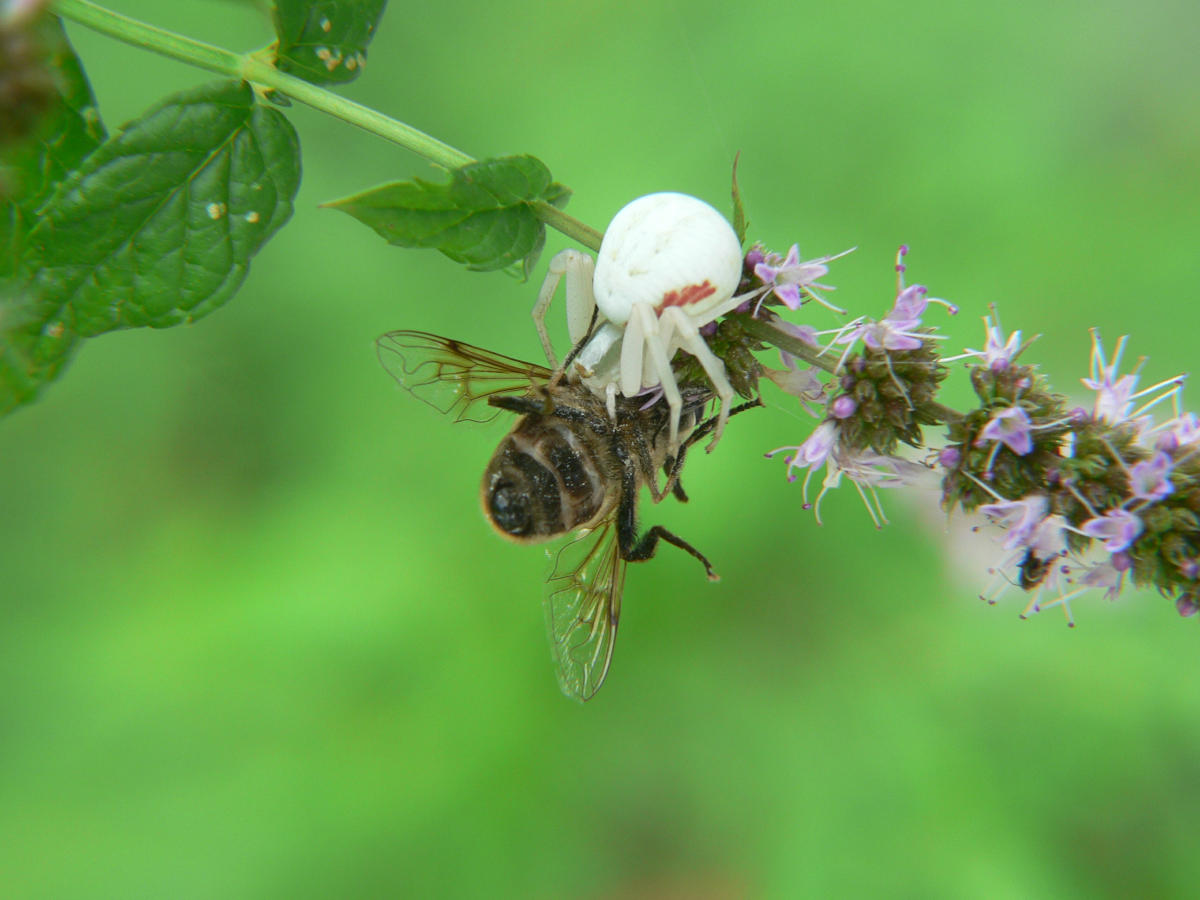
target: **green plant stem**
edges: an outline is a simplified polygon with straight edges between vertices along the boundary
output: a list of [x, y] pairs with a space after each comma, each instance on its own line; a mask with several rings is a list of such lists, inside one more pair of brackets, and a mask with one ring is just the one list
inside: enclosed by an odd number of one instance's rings
[[[238, 54], [130, 18], [85, 0], [54, 0], [51, 9], [62, 17], [118, 40], [218, 74], [241, 79], [275, 90], [290, 98], [406, 148], [447, 169], [454, 169], [475, 161], [473, 157], [411, 126], [329, 91], [277, 70], [272, 64], [253, 54]], [[595, 251], [599, 249], [601, 233], [546, 203], [533, 203], [534, 213], [546, 224]]]
[[535, 213], [542, 222], [589, 248], [595, 252], [599, 251], [602, 238], [602, 233], [582, 222], [566, 214], [556, 207], [544, 201], [538, 201], [531, 205]]
[[[736, 314], [738, 323], [746, 333], [816, 367], [834, 375], [838, 374], [838, 362], [764, 320], [755, 318], [748, 313]], [[951, 424], [962, 420], [963, 415], [957, 411], [939, 403], [930, 403], [925, 407], [937, 415], [943, 424]]]
[[50, 9], [57, 14], [113, 38], [204, 69], [235, 77], [239, 74], [240, 57], [232, 52], [146, 24], [83, 0], [54, 0]]

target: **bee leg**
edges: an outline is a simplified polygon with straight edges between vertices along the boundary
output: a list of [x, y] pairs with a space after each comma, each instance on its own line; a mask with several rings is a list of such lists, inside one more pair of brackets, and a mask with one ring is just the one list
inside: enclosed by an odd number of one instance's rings
[[664, 496], [668, 489], [678, 501], [684, 503], [688, 502], [688, 497], [681, 483], [679, 472], [679, 468], [676, 467], [676, 458], [672, 457], [668, 457], [663, 464], [663, 473], [667, 478], [667, 488], [664, 488]]
[[707, 577], [711, 581], [719, 581], [720, 577], [713, 569], [708, 559], [688, 542], [661, 526], [652, 527], [626, 551], [622, 547], [622, 558], [629, 562], [643, 561], [651, 558], [655, 554], [659, 540], [664, 540], [690, 554], [702, 563], [705, 568]]
[[689, 499], [679, 479], [678, 473], [675, 476], [675, 481], [671, 488], [673, 494], [678, 501], [684, 503], [688, 502]]
[[719, 577], [706, 557], [689, 543], [661, 526], [653, 526], [639, 538], [637, 534], [636, 517], [637, 494], [635, 473], [630, 459], [626, 466], [623, 478], [623, 488], [617, 514], [617, 531], [618, 545], [622, 559], [629, 562], [645, 561], [653, 557], [660, 540], [664, 540], [688, 553], [702, 563], [710, 581], [718, 581]]

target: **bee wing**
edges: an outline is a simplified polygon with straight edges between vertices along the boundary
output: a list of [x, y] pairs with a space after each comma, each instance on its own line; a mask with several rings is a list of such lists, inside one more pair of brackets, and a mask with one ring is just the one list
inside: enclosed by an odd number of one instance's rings
[[406, 390], [444, 414], [453, 414], [456, 421], [488, 422], [500, 411], [486, 405], [487, 398], [494, 395], [522, 393], [532, 385], [548, 381], [552, 373], [545, 367], [501, 355], [451, 339], [416, 331], [393, 331], [377, 339], [377, 351], [381, 364]]
[[583, 702], [591, 698], [603, 683], [610, 665], [617, 631], [626, 563], [620, 556], [615, 524], [610, 519], [592, 531], [574, 539], [560, 550], [546, 584], [545, 612], [548, 632], [563, 694]]

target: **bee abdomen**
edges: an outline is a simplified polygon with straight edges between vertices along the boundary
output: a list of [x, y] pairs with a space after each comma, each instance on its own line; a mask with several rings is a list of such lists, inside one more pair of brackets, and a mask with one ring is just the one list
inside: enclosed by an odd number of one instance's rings
[[531, 417], [522, 422], [500, 445], [485, 473], [483, 483], [483, 503], [486, 514], [500, 532], [515, 539], [530, 541], [545, 540], [568, 532], [592, 520], [605, 502], [605, 480], [598, 470], [592, 453], [564, 425], [539, 417]]

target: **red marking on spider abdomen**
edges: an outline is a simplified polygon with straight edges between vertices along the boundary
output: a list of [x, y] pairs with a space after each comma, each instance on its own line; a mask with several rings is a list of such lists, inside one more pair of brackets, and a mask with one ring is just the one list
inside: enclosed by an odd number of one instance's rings
[[689, 285], [677, 291], [669, 291], [664, 294], [659, 305], [659, 309], [673, 306], [683, 306], [696, 303], [714, 294], [717, 289], [710, 281], [706, 280], [702, 283]]

